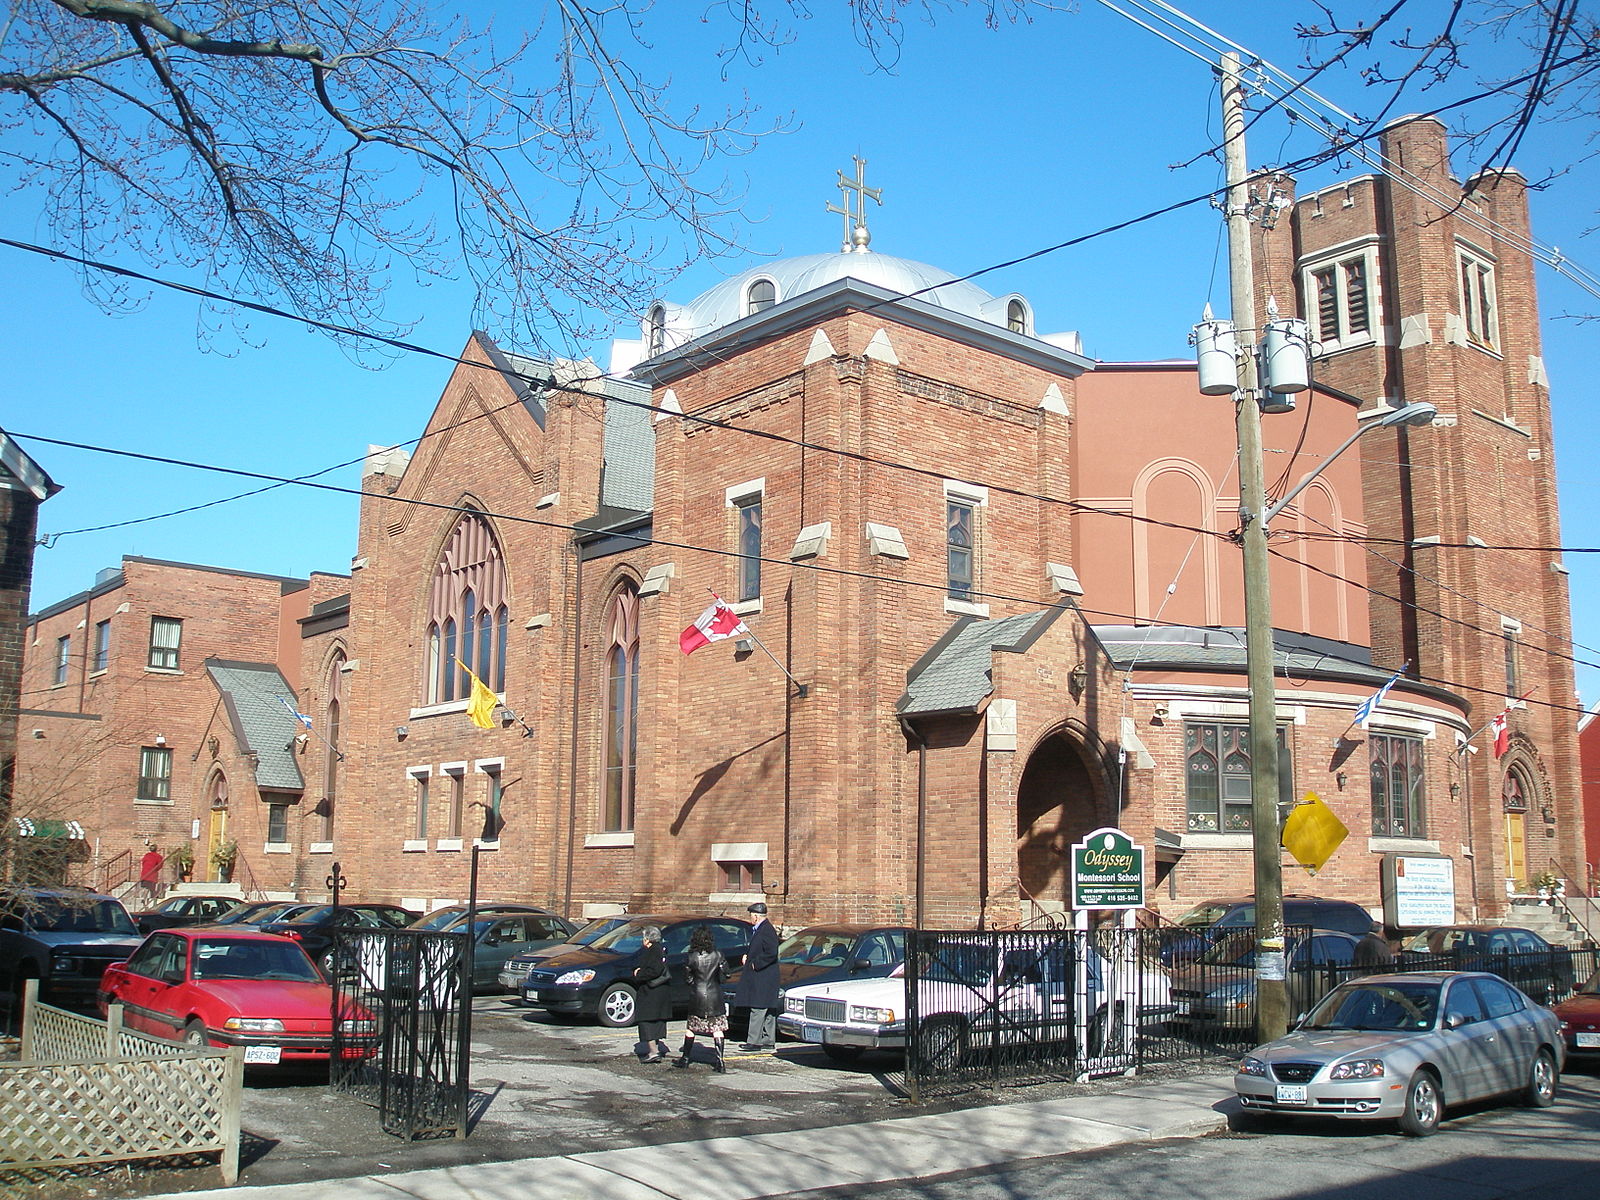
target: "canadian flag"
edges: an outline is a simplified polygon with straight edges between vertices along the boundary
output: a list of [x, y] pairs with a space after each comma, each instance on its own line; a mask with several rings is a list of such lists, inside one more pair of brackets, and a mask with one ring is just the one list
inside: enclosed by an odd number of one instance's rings
[[1492, 736], [1493, 752], [1496, 759], [1503, 757], [1509, 749], [1508, 710], [1504, 710], [1490, 721], [1490, 729]]
[[710, 643], [749, 633], [743, 619], [717, 597], [695, 621], [680, 634], [680, 647], [684, 654], [691, 654], [696, 650]]

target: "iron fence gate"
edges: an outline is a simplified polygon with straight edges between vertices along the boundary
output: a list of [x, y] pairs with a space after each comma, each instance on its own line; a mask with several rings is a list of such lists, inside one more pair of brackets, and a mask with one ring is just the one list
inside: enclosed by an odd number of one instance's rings
[[330, 955], [335, 986], [335, 1035], [330, 1076], [332, 1088], [378, 1107], [382, 1129], [409, 1140], [447, 1136], [466, 1137], [470, 1076], [468, 1056], [471, 1032], [471, 939], [464, 934], [402, 929], [338, 929]]

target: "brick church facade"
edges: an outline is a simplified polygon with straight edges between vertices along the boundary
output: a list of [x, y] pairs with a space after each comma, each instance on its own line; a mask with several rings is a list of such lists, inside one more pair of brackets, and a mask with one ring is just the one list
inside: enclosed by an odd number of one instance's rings
[[[526, 359], [474, 334], [414, 449], [371, 452], [350, 578], [314, 575], [305, 594], [297, 700], [317, 734], [298, 759], [305, 785], [287, 822], [293, 891], [319, 897], [336, 861], [353, 896], [424, 907], [464, 897], [475, 846], [483, 897], [530, 899], [574, 916], [610, 911], [736, 911], [764, 897], [780, 924], [887, 919], [940, 927], [1014, 923], [1067, 904], [1069, 847], [1099, 826], [1122, 826], [1149, 850], [1150, 894], [1166, 913], [1250, 888], [1249, 772], [1234, 435], [1230, 399], [1201, 396], [1191, 363], [1096, 363], [1070, 334], [1041, 335], [1025, 296], [992, 296], [935, 268], [872, 250], [862, 229], [844, 251], [768, 263], [645, 316], [637, 343], [617, 343], [611, 373]], [[1493, 916], [1523, 879], [1582, 860], [1566, 583], [1552, 552], [1489, 547], [1559, 545], [1548, 401], [1539, 355], [1531, 264], [1512, 244], [1527, 222], [1520, 180], [1470, 186], [1459, 211], [1369, 178], [1300, 198], [1258, 248], [1262, 294], [1312, 320], [1318, 382], [1293, 413], [1263, 421], [1270, 478], [1298, 479], [1387, 406], [1426, 399], [1440, 412], [1432, 428], [1370, 431], [1274, 521], [1273, 585], [1285, 809], [1315, 791], [1351, 832], [1314, 881], [1287, 863], [1285, 888], [1377, 903], [1385, 855], [1443, 855], [1455, 861], [1459, 913]], [[1390, 129], [1387, 153], [1458, 199], [1438, 125], [1422, 120]], [[678, 639], [717, 593], [749, 631], [684, 655]], [[468, 720], [469, 668], [502, 700], [487, 730]], [[1497, 760], [1480, 727], [1532, 687], [1511, 715], [1511, 753]], [[1354, 710], [1405, 663], [1405, 674], [1364, 729]]]

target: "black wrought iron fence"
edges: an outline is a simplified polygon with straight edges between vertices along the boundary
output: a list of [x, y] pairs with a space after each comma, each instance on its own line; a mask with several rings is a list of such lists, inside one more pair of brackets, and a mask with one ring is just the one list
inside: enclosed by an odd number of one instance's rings
[[409, 1140], [467, 1134], [471, 1008], [470, 942], [465, 934], [403, 929], [344, 929], [337, 931], [331, 954], [338, 1009], [331, 1075], [331, 1087], [378, 1107], [383, 1130]]
[[1427, 954], [1407, 952], [1389, 963], [1373, 966], [1338, 965], [1324, 967], [1319, 973], [1319, 997], [1346, 980], [1369, 974], [1382, 974], [1412, 971], [1481, 971], [1496, 975], [1515, 985], [1531, 998], [1542, 1004], [1554, 1004], [1568, 998], [1600, 969], [1600, 952], [1593, 948], [1576, 949], [1556, 946], [1545, 950], [1516, 953], [1457, 953]]

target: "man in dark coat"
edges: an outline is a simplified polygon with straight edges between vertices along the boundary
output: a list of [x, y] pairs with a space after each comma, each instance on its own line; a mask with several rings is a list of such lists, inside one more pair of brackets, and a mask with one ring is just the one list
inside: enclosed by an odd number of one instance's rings
[[748, 1041], [740, 1048], [749, 1051], [774, 1049], [776, 1033], [776, 1013], [779, 1003], [778, 942], [777, 933], [767, 919], [767, 906], [758, 900], [747, 908], [754, 922], [735, 997], [735, 1004], [749, 1007]]

